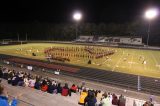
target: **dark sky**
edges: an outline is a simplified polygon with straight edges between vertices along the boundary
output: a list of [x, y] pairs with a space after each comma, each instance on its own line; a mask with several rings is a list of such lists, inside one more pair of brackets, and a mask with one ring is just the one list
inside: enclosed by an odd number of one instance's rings
[[44, 1], [37, 0], [33, 0], [31, 1], [27, 0], [15, 1], [17, 0], [12, 0], [12, 2], [10, 1], [1, 2], [0, 5], [0, 22], [14, 22], [19, 23], [34, 22], [34, 21], [43, 22], [59, 23], [68, 22], [72, 22], [72, 14], [75, 10], [79, 10], [82, 11], [83, 15], [83, 21], [86, 22], [93, 22], [97, 23], [104, 22], [108, 23], [111, 22], [115, 22], [120, 23], [127, 22], [142, 18], [145, 9], [151, 6], [158, 7], [159, 9], [160, 5], [160, 0], [47, 0], [42, 0]]

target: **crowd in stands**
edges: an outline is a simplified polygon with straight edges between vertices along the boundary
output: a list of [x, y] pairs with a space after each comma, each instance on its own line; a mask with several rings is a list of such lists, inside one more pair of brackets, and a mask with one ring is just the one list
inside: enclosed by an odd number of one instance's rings
[[119, 96], [119, 100], [118, 97], [114, 94], [113, 94], [105, 92], [103, 93], [99, 90], [93, 91], [95, 90], [86, 90], [85, 87], [82, 91], [81, 93], [80, 91], [80, 98], [79, 103], [80, 105], [84, 105], [85, 106], [87, 103], [87, 106], [97, 106], [95, 105], [100, 106], [125, 106], [126, 100], [123, 95]]
[[[87, 88], [86, 88], [83, 83], [80, 87], [74, 84], [73, 84], [70, 88], [66, 82], [64, 86], [63, 86], [58, 82], [54, 80], [52, 80], [48, 78], [44, 78], [41, 76], [37, 76], [39, 75], [33, 76], [32, 74], [21, 71], [19, 71], [11, 70], [6, 67], [1, 67], [0, 70], [0, 78], [6, 79], [8, 82], [8, 84], [15, 86], [29, 87], [32, 88], [53, 94], [60, 94], [63, 96], [71, 96], [73, 92], [74, 93], [79, 93], [80, 91], [80, 98], [78, 104], [84, 106], [126, 106], [126, 100], [124, 96], [122, 95], [119, 96], [119, 98], [116, 94], [106, 93], [108, 92], [103, 92], [99, 90], [95, 90]], [[8, 102], [7, 96], [2, 96], [3, 91], [3, 87], [1, 85], [0, 88], [0, 106], [5, 106], [9, 106], [7, 100]], [[11, 106], [17, 106], [17, 101], [18, 100], [14, 99], [11, 104]], [[152, 102], [147, 102], [142, 106], [154, 106], [150, 103]], [[2, 100], [4, 104], [2, 105]]]

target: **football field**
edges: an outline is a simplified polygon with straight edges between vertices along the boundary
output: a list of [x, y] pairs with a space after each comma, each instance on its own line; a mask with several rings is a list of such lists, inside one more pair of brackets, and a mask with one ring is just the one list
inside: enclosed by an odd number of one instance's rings
[[[97, 53], [101, 50], [102, 51], [107, 51], [111, 50], [114, 51], [114, 54], [110, 55], [104, 56], [101, 58], [88, 58], [83, 56], [83, 58], [81, 55], [77, 57], [73, 56], [73, 55], [75, 51], [67, 51], [69, 55], [66, 56], [71, 60], [69, 61], [65, 61], [66, 64], [69, 64], [81, 66], [94, 68], [112, 71], [117, 72], [127, 73], [137, 75], [147, 76], [151, 77], [160, 78], [160, 51], [149, 50], [135, 49], [119, 48], [109, 47], [91, 46], [97, 51], [92, 51]], [[53, 47], [60, 48], [83, 48], [87, 45], [83, 45], [63, 44], [43, 43], [30, 43], [26, 44], [18, 45], [4, 46], [0, 46], [0, 54], [5, 54], [17, 56], [22, 57], [37, 59], [47, 61], [46, 56], [47, 55], [43, 52], [48, 48], [55, 48]], [[81, 51], [76, 51], [79, 54], [90, 54], [86, 52], [88, 51], [79, 50]], [[62, 55], [61, 51], [55, 50], [56, 51], [52, 51], [52, 53], [58, 53], [58, 51]], [[88, 61], [91, 60], [91, 64], [88, 64]], [[37, 54], [35, 55], [37, 56], [33, 56], [33, 53]], [[57, 61], [55, 62], [59, 62], [61, 61]], [[64, 50], [63, 53], [65, 52]]]

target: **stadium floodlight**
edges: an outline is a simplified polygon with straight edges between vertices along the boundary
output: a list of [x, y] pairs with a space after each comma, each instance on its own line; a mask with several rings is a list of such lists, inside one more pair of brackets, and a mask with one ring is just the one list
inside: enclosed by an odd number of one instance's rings
[[77, 22], [76, 25], [76, 39], [77, 37], [78, 27], [78, 23], [82, 18], [82, 14], [79, 12], [75, 12], [73, 15], [73, 19]]
[[145, 17], [149, 22], [148, 26], [148, 30], [147, 43], [147, 47], [148, 45], [149, 40], [150, 28], [150, 21], [157, 17], [158, 15], [158, 10], [155, 8], [150, 8], [152, 9], [148, 9], [145, 13]]
[[145, 17], [149, 20], [151, 20], [155, 18], [158, 14], [158, 10], [154, 8], [152, 9], [150, 9], [145, 12]]
[[74, 21], [75, 20], [77, 21], [81, 20], [82, 16], [83, 15], [79, 12], [77, 12], [73, 14]]

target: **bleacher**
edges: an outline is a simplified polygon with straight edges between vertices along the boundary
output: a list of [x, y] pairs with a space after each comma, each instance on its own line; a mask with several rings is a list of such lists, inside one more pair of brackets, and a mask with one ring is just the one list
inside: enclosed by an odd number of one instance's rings
[[140, 45], [142, 44], [142, 38], [138, 37], [106, 37], [100, 36], [97, 41], [99, 43], [114, 43], [127, 44], [134, 44], [137, 45], [135, 44]]
[[79, 36], [79, 38], [78, 38], [74, 41], [79, 42], [88, 43], [89, 41], [89, 43], [93, 42], [94, 37], [92, 36]]
[[4, 80], [3, 79], [2, 83], [5, 88], [6, 92], [7, 91], [11, 98], [18, 96], [16, 95], [21, 95], [18, 98], [19, 103], [18, 106], [56, 106], [54, 105], [59, 106], [79, 106], [78, 103], [79, 96], [75, 95], [77, 94], [72, 94], [72, 96], [68, 97], [64, 97], [60, 95], [62, 94], [51, 94], [38, 90], [32, 89], [28, 87], [13, 86], [6, 83], [8, 82]]
[[99, 43], [103, 43], [107, 41], [105, 41], [106, 37], [98, 37], [97, 41], [95, 42]]
[[[2, 80], [2, 83], [5, 88], [8, 92], [9, 96], [13, 97], [12, 98], [18, 95], [19, 96], [18, 99], [19, 103], [18, 106], [49, 106], [53, 105], [60, 106], [81, 106], [79, 105], [78, 105], [78, 101], [80, 96], [79, 93], [74, 94], [74, 93], [69, 97], [70, 96], [66, 97], [60, 95], [62, 94], [51, 94], [38, 90], [37, 90], [27, 87], [13, 86], [8, 84], [6, 80]], [[145, 101], [146, 100], [141, 100], [136, 98], [130, 97], [125, 96], [126, 100], [126, 106], [132, 106], [134, 101], [135, 101], [137, 105], [135, 106], [142, 106], [142, 105]], [[160, 106], [160, 104], [156, 103], [155, 102], [154, 106]], [[62, 80], [62, 82], [66, 82], [64, 81]], [[117, 96], [119, 96], [118, 94]]]

